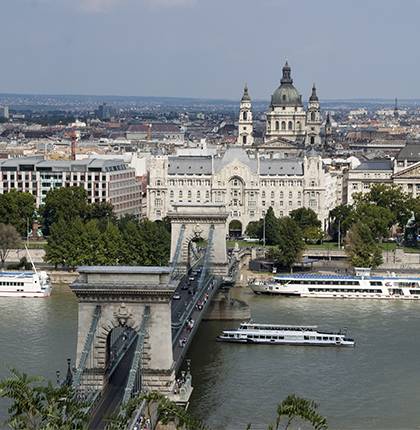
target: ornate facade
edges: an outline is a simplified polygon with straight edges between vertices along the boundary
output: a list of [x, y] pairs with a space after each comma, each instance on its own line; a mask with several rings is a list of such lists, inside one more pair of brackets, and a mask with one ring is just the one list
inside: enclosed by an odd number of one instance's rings
[[[264, 146], [272, 146], [288, 148], [291, 146], [312, 147], [321, 147], [321, 139], [320, 134], [322, 121], [319, 100], [316, 91], [315, 85], [313, 85], [312, 91], [306, 111], [302, 101], [302, 97], [294, 86], [290, 67], [287, 62], [283, 68], [279, 87], [273, 93], [268, 111], [266, 113], [266, 125]], [[249, 142], [254, 140], [248, 138], [250, 132], [252, 135], [252, 123], [251, 100], [246, 86], [241, 102], [240, 109], [240, 117], [238, 127], [238, 144], [250, 144]], [[244, 124], [244, 118], [249, 120]]]
[[325, 168], [320, 156], [311, 150], [304, 158], [294, 159], [286, 159], [250, 158], [244, 148], [236, 147], [227, 150], [222, 157], [204, 156], [161, 156], [151, 159], [147, 210], [149, 219], [154, 220], [162, 219], [171, 212], [176, 204], [224, 204], [228, 212], [227, 226], [232, 220], [241, 222], [242, 234], [250, 221], [257, 221], [263, 217], [271, 205], [277, 216], [287, 216], [292, 210], [302, 207], [309, 207], [317, 213], [324, 226], [327, 224], [329, 210], [337, 206], [336, 179]]
[[253, 133], [253, 122], [251, 106], [251, 100], [248, 91], [247, 85], [245, 85], [243, 94], [240, 105], [240, 109], [238, 125], [238, 133], [237, 144], [247, 146], [254, 144]]

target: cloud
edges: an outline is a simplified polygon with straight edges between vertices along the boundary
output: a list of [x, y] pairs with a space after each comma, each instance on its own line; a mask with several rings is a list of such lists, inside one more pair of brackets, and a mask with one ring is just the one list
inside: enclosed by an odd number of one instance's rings
[[96, 13], [101, 12], [106, 12], [112, 9], [122, 5], [126, 3], [126, 0], [79, 0], [80, 6], [83, 10]]
[[129, 2], [134, 3], [145, 4], [150, 7], [154, 8], [169, 7], [181, 7], [190, 6], [194, 4], [198, 0], [78, 0], [81, 8], [85, 11], [89, 12], [98, 13], [108, 12], [117, 8], [125, 5]]

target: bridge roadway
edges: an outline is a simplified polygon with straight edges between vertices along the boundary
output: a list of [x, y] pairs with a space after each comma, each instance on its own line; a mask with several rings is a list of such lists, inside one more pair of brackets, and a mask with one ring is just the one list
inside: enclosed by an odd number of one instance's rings
[[114, 372], [110, 377], [107, 385], [102, 394], [98, 404], [93, 410], [89, 428], [95, 430], [100, 430], [104, 429], [109, 419], [118, 409], [123, 397], [135, 349], [136, 343], [134, 341], [124, 355]]
[[[200, 291], [198, 291], [201, 269], [198, 274], [194, 275], [194, 279], [189, 280], [189, 275], [184, 276], [179, 283], [175, 293], [179, 295], [180, 299], [173, 299], [172, 304], [172, 323], [173, 357], [175, 365], [175, 370], [178, 371], [181, 366], [189, 347], [201, 321], [210, 303], [220, 284], [220, 280], [211, 276], [206, 276]], [[188, 320], [193, 320], [193, 327], [188, 326]]]

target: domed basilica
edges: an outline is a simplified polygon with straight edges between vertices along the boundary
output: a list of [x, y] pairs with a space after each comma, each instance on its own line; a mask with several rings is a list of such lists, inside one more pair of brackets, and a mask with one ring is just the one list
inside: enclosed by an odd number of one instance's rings
[[[320, 110], [320, 105], [315, 86], [312, 87], [312, 92], [308, 102], [307, 110], [305, 110], [301, 96], [293, 84], [293, 80], [291, 76], [291, 69], [287, 62], [282, 70], [282, 76], [279, 86], [272, 95], [268, 111], [266, 113], [266, 125], [263, 146], [283, 148], [300, 147], [319, 147], [321, 144], [320, 132], [322, 120]], [[238, 136], [237, 143], [243, 145], [249, 146], [254, 144], [253, 128], [251, 104], [251, 99], [249, 95], [247, 86], [245, 86], [244, 92], [241, 101], [238, 128]]]

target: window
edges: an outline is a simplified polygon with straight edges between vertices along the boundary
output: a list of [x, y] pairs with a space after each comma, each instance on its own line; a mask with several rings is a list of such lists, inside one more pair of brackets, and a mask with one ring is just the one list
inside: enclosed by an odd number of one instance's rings
[[246, 121], [247, 119], [247, 112], [245, 112], [247, 111], [243, 112], [243, 120]]
[[179, 192], [179, 199], [182, 200], [183, 198], [183, 193], [181, 189]]
[[297, 121], [296, 126], [296, 127], [300, 132], [301, 128], [301, 124], [300, 121]]
[[173, 199], [174, 197], [174, 192], [172, 189], [170, 192], [170, 198]]
[[315, 144], [315, 137], [313, 136], [311, 136], [310, 140], [310, 144], [313, 145]]
[[247, 143], [247, 137], [245, 134], [242, 138], [242, 142], [245, 146]]
[[315, 112], [311, 112], [311, 121], [315, 121], [316, 120], [316, 116]]
[[279, 129], [279, 121], [276, 121], [275, 124], [275, 130], [278, 131]]
[[271, 199], [274, 199], [275, 196], [274, 191], [271, 191]]
[[293, 130], [293, 125], [292, 121], [289, 121], [288, 124], [288, 130]]
[[281, 125], [281, 129], [284, 130], [286, 130], [286, 122], [284, 121], [282, 121]]
[[201, 197], [200, 191], [197, 191], [196, 197], [197, 201], [200, 201]]

